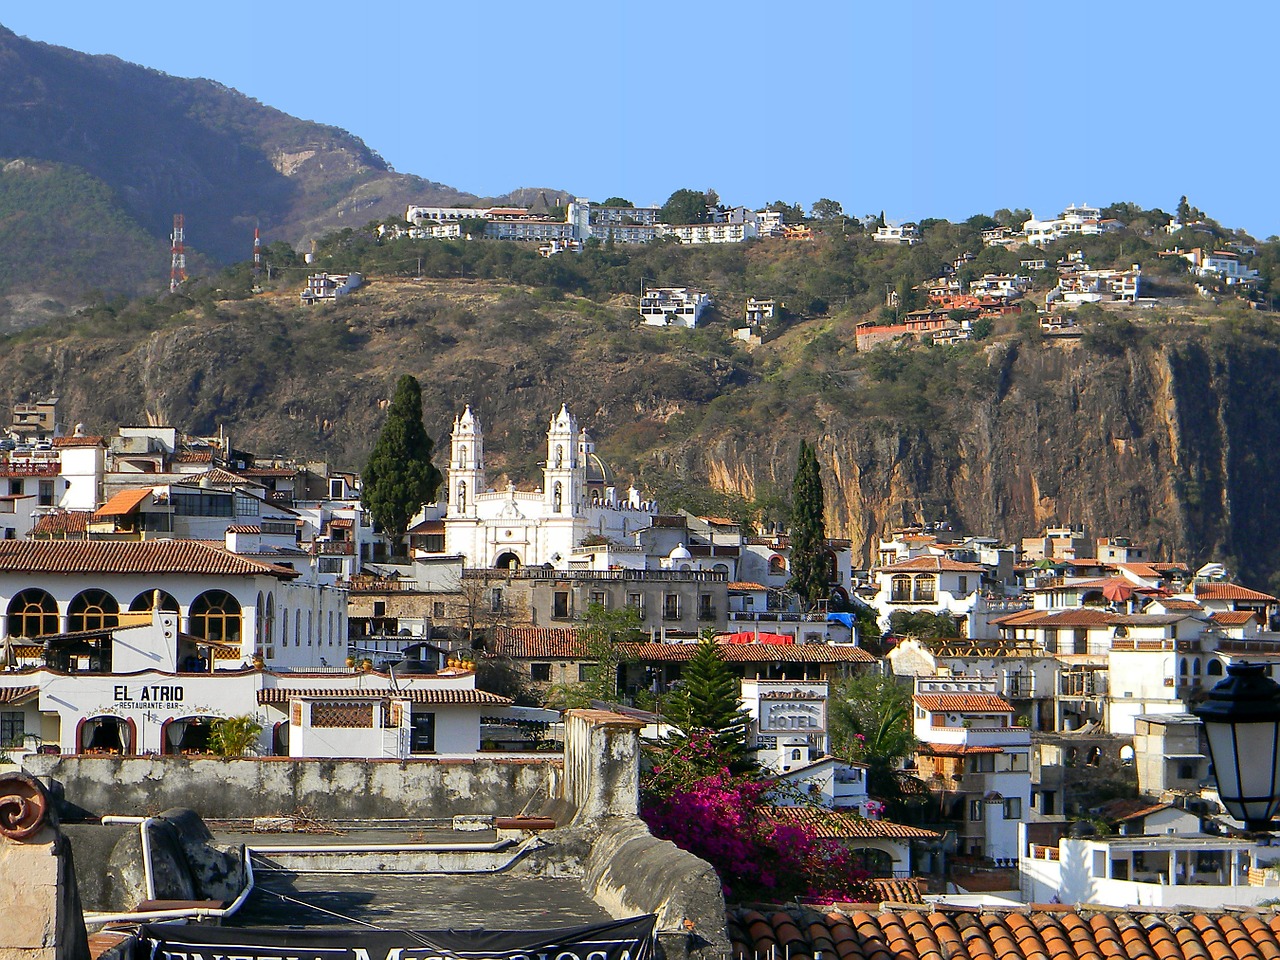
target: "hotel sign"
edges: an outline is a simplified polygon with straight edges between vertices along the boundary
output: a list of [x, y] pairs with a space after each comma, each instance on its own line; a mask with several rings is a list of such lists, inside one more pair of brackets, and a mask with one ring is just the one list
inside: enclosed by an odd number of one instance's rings
[[825, 732], [825, 699], [807, 700], [786, 699], [786, 700], [762, 700], [760, 704], [760, 714], [759, 733], [764, 734], [802, 736]]
[[539, 931], [412, 931], [312, 929], [276, 930], [188, 927], [146, 924], [141, 929], [142, 950], [137, 954], [155, 960], [650, 960], [656, 916], [645, 916], [588, 926]]

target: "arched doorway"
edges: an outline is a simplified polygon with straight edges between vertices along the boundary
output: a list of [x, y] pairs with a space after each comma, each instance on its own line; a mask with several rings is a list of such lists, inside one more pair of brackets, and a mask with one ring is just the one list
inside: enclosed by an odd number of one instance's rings
[[171, 718], [162, 724], [162, 751], [163, 755], [205, 754], [210, 752], [209, 745], [213, 722], [218, 718], [206, 715], [197, 715], [183, 718]]
[[522, 565], [520, 559], [514, 552], [506, 551], [498, 556], [494, 564], [495, 569], [513, 570], [518, 570]]
[[136, 751], [136, 725], [133, 720], [114, 716], [95, 716], [82, 719], [77, 725], [76, 740], [76, 752], [81, 754], [102, 755], [133, 755]]
[[287, 719], [274, 724], [272, 732], [272, 756], [289, 757], [289, 738], [290, 724]]

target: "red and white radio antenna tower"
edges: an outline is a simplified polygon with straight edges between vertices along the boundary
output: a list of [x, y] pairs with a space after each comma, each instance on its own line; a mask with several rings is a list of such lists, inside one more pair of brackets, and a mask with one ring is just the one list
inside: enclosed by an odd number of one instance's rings
[[184, 245], [184, 217], [180, 213], [174, 215], [172, 232], [170, 292], [175, 292], [178, 288], [187, 278]]
[[261, 249], [259, 227], [256, 223], [255, 225], [253, 247], [253, 272], [255, 277], [259, 275], [261, 271]]

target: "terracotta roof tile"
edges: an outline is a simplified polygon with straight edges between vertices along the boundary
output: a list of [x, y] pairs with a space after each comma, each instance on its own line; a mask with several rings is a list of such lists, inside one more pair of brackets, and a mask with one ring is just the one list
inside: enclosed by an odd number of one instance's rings
[[[873, 663], [876, 659], [864, 649], [847, 645], [834, 645], [822, 643], [798, 644], [747, 643], [743, 644], [719, 644], [720, 658], [728, 663]], [[692, 658], [697, 644], [651, 643], [619, 643], [619, 650], [632, 660], [656, 662], [686, 662]]]
[[979, 564], [961, 563], [945, 557], [920, 556], [878, 568], [883, 572], [937, 572], [982, 573], [986, 572], [986, 568]]
[[261, 485], [252, 480], [228, 471], [219, 467], [215, 467], [209, 470], [198, 474], [194, 474], [183, 482], [188, 483], [194, 482], [198, 483], [206, 481], [215, 486], [252, 486], [261, 487]]
[[213, 456], [212, 451], [206, 450], [180, 450], [175, 453], [173, 458], [174, 462], [183, 463], [211, 463]]
[[1196, 583], [1194, 593], [1197, 600], [1245, 600], [1275, 602], [1276, 597], [1231, 583]]
[[1024, 905], [1011, 909], [985, 908], [980, 911], [935, 907], [930, 910], [858, 908], [855, 904], [842, 904], [821, 910], [794, 906], [767, 914], [737, 906], [727, 912], [728, 930], [735, 960], [782, 955], [813, 957], [820, 948], [826, 958], [833, 943], [838, 960], [1120, 960], [1278, 960], [1280, 917], [1272, 913], [1129, 912], [1112, 908], [1070, 908], [1057, 905]]
[[69, 437], [58, 437], [53, 439], [52, 444], [54, 448], [85, 447], [104, 446], [104, 438], [101, 436], [71, 436]]
[[473, 689], [427, 689], [414, 687], [395, 692], [388, 689], [375, 690], [355, 688], [347, 689], [330, 689], [316, 688], [294, 689], [276, 687], [260, 690], [257, 695], [258, 702], [280, 704], [296, 699], [361, 700], [392, 697], [418, 703], [449, 705], [476, 705], [499, 706], [512, 704], [511, 699], [487, 692]]
[[572, 627], [555, 628], [515, 627], [498, 626], [495, 631], [492, 650], [494, 655], [520, 659], [581, 659], [587, 656], [585, 644], [578, 639], [577, 630]]
[[34, 538], [63, 538], [74, 536], [82, 538], [86, 536], [88, 521], [91, 514], [87, 511], [59, 511], [41, 515], [36, 522], [30, 535]]
[[20, 687], [10, 687], [0, 688], [0, 704], [13, 705], [18, 705], [25, 702], [38, 695], [39, 691], [39, 686], [24, 686]]
[[818, 836], [835, 839], [849, 838], [858, 839], [936, 839], [941, 835], [928, 829], [881, 820], [868, 819], [848, 813], [812, 807], [775, 807], [763, 812], [766, 817], [778, 823], [803, 824], [811, 828]]
[[153, 489], [150, 487], [121, 490], [108, 499], [104, 505], [93, 513], [94, 519], [122, 516], [126, 516], [135, 512], [153, 497]]
[[1257, 619], [1257, 614], [1251, 611], [1220, 611], [1213, 614], [1210, 619], [1218, 624], [1226, 626], [1242, 626]]
[[996, 694], [954, 693], [925, 693], [915, 695], [913, 699], [918, 705], [932, 712], [1008, 713], [1013, 713], [1013, 706]]
[[763, 585], [758, 583], [746, 581], [735, 581], [727, 583], [727, 589], [741, 591], [758, 591], [768, 589]]
[[31, 540], [27, 541], [0, 541], [0, 573], [14, 573], [179, 574], [226, 576], [268, 575], [286, 578], [297, 577], [297, 572], [289, 568], [240, 556], [203, 542], [178, 540], [139, 541]]

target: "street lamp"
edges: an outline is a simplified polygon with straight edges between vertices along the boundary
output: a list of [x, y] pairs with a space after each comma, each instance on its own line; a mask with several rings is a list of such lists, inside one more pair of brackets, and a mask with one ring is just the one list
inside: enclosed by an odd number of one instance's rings
[[1221, 800], [1229, 813], [1252, 831], [1266, 830], [1280, 808], [1280, 685], [1268, 677], [1262, 664], [1234, 663], [1227, 666], [1227, 677], [1211, 690], [1206, 701], [1192, 708], [1191, 712], [1202, 720]]

